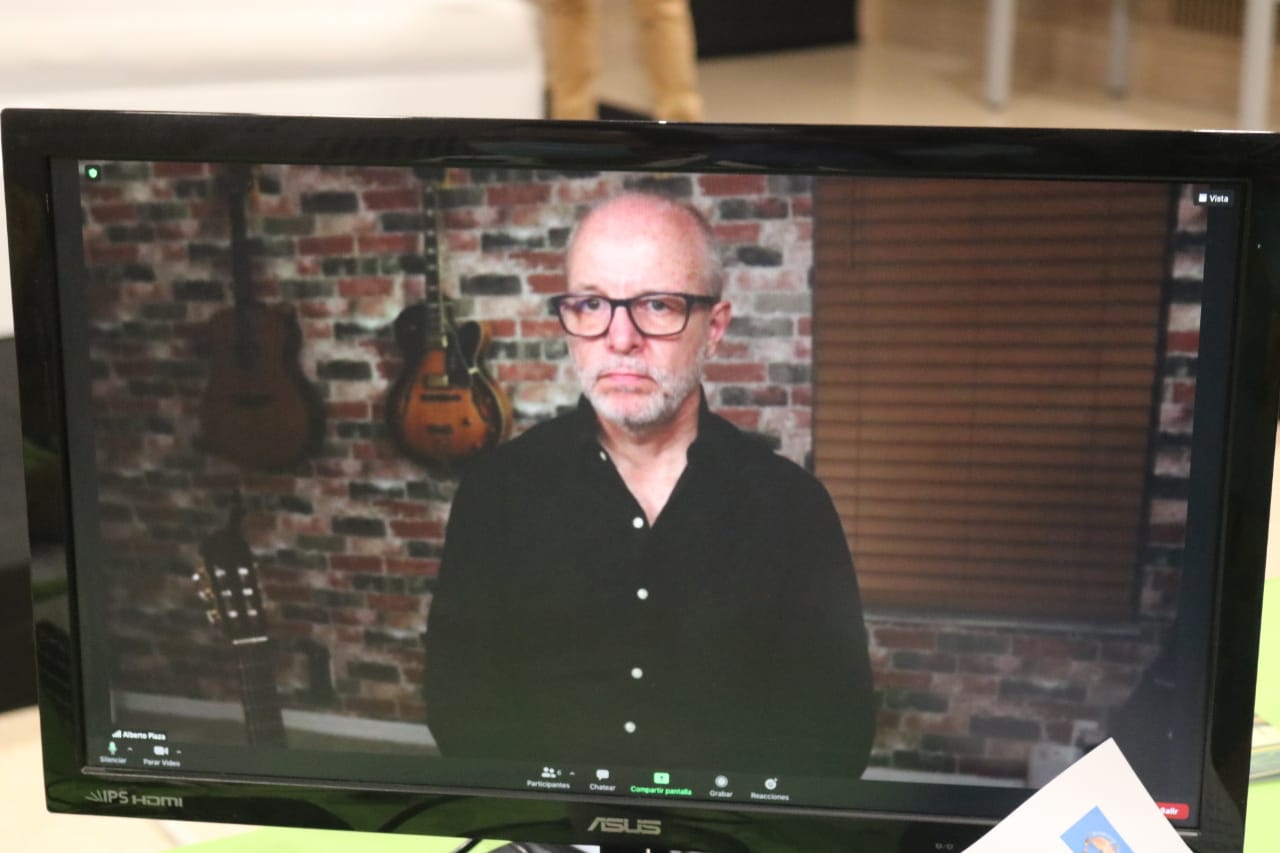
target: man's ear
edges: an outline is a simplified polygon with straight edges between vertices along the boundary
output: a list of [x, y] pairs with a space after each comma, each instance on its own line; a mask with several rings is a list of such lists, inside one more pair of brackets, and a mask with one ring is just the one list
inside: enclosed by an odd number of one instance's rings
[[714, 356], [718, 348], [719, 343], [730, 324], [732, 310], [729, 302], [722, 300], [711, 307], [709, 320], [708, 339], [706, 347], [706, 352], [708, 357]]

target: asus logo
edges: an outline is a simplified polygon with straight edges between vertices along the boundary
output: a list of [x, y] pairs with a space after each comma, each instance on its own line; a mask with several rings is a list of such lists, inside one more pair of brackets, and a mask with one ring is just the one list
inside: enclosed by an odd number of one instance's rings
[[596, 817], [589, 826], [588, 831], [619, 834], [657, 835], [661, 833], [661, 821], [638, 819], [633, 821], [625, 818], [609, 817]]
[[131, 794], [125, 789], [101, 789], [87, 794], [85, 799], [89, 802], [107, 805], [134, 805], [164, 808], [183, 808], [183, 799], [179, 797], [138, 794]]

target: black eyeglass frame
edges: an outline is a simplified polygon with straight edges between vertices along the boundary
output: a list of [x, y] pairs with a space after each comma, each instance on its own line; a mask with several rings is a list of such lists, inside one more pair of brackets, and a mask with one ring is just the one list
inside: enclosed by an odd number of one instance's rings
[[[566, 334], [585, 339], [597, 339], [607, 334], [619, 306], [624, 307], [632, 325], [643, 337], [664, 338], [676, 337], [684, 332], [695, 307], [704, 306], [711, 307], [722, 301], [719, 297], [678, 292], [650, 292], [623, 299], [616, 299], [593, 293], [572, 293], [553, 296], [548, 300], [549, 308], [557, 317]], [[686, 308], [681, 326], [677, 331], [655, 334], [645, 331], [636, 320], [631, 307], [636, 302], [655, 297], [679, 297], [686, 300]], [[561, 306], [569, 300], [586, 298], [597, 299], [608, 303], [610, 307], [609, 317], [601, 332], [593, 335], [585, 335], [570, 330], [561, 311]]]

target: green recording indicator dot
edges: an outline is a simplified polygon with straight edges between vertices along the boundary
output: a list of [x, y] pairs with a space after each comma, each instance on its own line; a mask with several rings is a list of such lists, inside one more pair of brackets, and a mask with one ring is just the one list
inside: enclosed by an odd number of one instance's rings
[[101, 171], [99, 167], [95, 166], [88, 166], [85, 170], [86, 177], [90, 180], [98, 180], [101, 176]]

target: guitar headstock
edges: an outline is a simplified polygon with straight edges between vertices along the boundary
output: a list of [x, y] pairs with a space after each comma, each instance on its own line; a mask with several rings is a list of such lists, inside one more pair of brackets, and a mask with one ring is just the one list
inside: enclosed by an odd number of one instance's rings
[[211, 623], [220, 627], [232, 643], [259, 642], [266, 638], [266, 623], [257, 567], [251, 551], [239, 532], [239, 512], [235, 512], [227, 528], [216, 532], [206, 539], [201, 546], [202, 565], [193, 575], [200, 597], [208, 606], [207, 615]]

